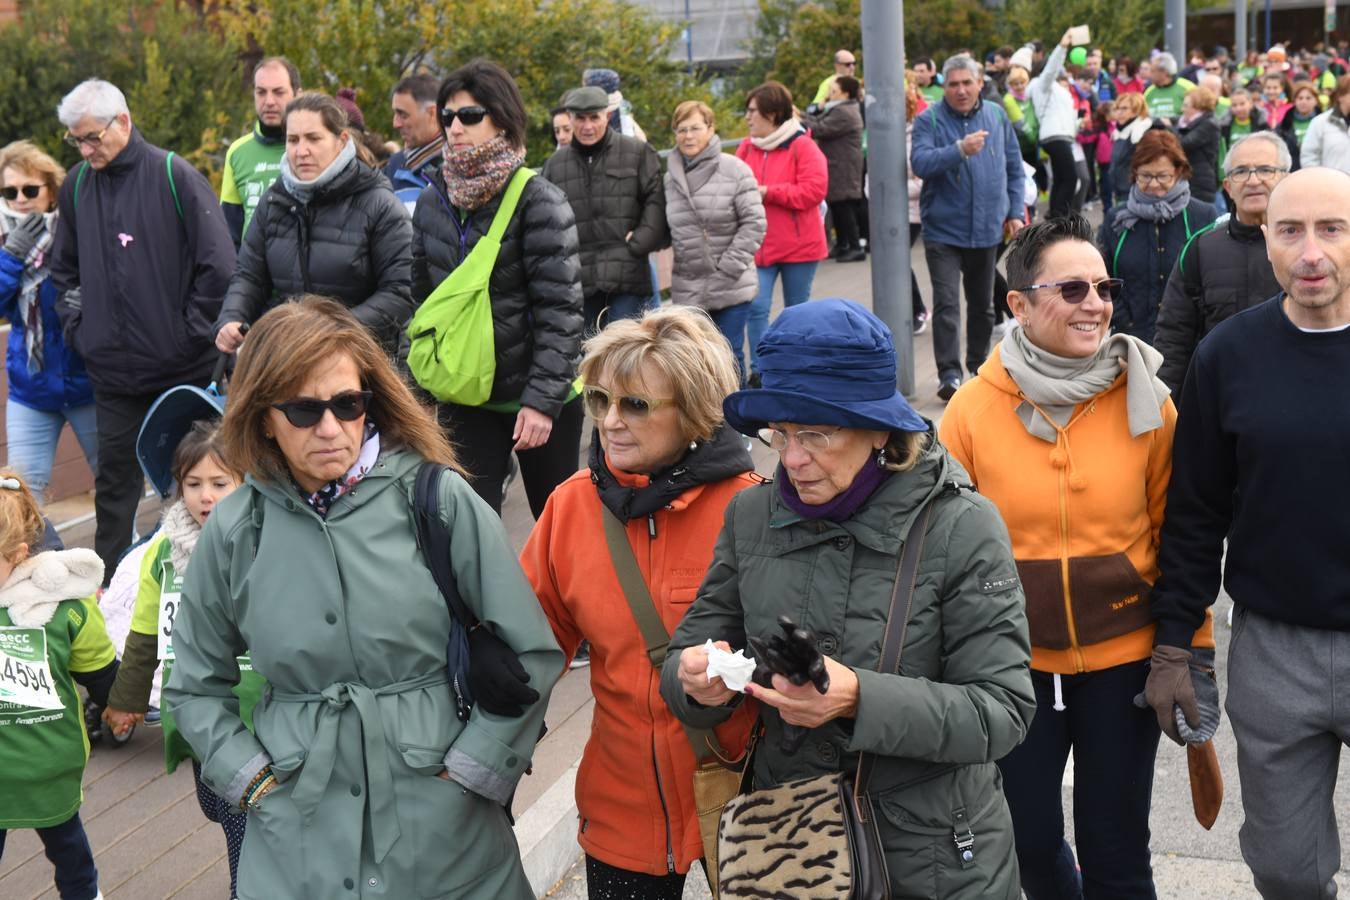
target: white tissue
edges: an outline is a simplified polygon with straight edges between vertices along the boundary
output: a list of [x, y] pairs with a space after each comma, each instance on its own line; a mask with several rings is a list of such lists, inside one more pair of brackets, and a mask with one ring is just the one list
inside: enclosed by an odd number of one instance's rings
[[755, 660], [746, 657], [742, 649], [730, 653], [715, 646], [712, 640], [707, 640], [704, 648], [708, 654], [707, 676], [709, 683], [714, 678], [720, 676], [727, 688], [737, 692], [743, 692], [750, 680], [755, 668]]

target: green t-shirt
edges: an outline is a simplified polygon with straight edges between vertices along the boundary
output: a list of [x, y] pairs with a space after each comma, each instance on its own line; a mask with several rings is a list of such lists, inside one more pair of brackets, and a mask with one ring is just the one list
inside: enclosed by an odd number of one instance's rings
[[106, 631], [103, 616], [93, 598], [62, 600], [44, 627], [15, 627], [7, 609], [0, 607], [0, 696], [23, 697], [23, 702], [0, 702], [0, 829], [45, 828], [70, 820], [82, 803], [82, 777], [89, 751], [82, 706], [71, 672], [95, 672], [109, 665], [117, 657]]
[[1176, 78], [1167, 87], [1151, 86], [1145, 91], [1144, 96], [1150, 115], [1153, 119], [1162, 118], [1175, 119], [1181, 116], [1182, 100], [1186, 94], [1195, 89], [1195, 85], [1186, 79]]
[[1313, 118], [1313, 115], [1305, 119], [1300, 118], [1291, 110], [1287, 115], [1292, 119], [1294, 132], [1297, 144], [1301, 147], [1304, 138]]
[[285, 148], [285, 140], [266, 141], [255, 123], [254, 131], [236, 140], [228, 149], [225, 159], [220, 199], [221, 204], [242, 205], [244, 213], [243, 233], [246, 233], [254, 213], [264, 193], [279, 176]]
[[936, 83], [933, 83], [925, 87], [921, 87], [917, 90], [929, 105], [935, 104], [941, 101], [945, 95], [942, 86]]
[[1252, 133], [1252, 121], [1250, 118], [1244, 121], [1241, 121], [1234, 118], [1231, 124], [1230, 134], [1234, 138]]

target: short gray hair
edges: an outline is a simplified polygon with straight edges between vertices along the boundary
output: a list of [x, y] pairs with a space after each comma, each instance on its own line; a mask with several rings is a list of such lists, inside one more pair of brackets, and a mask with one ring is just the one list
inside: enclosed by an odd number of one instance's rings
[[1166, 52], [1161, 52], [1153, 60], [1153, 66], [1161, 69], [1174, 77], [1178, 74], [1178, 65], [1174, 56], [1170, 53]]
[[982, 67], [969, 54], [957, 54], [946, 59], [942, 68], [942, 75], [944, 82], [949, 74], [959, 69], [964, 69], [970, 72], [975, 82], [980, 82], [983, 77]]
[[120, 114], [129, 114], [126, 98], [122, 91], [111, 83], [100, 79], [90, 79], [81, 83], [63, 97], [57, 109], [58, 120], [68, 129], [73, 128], [85, 117], [110, 122]]
[[1292, 168], [1292, 157], [1287, 145], [1283, 138], [1273, 131], [1258, 131], [1241, 136], [1231, 144], [1224, 159], [1223, 168], [1226, 176], [1231, 171], [1234, 154], [1241, 146], [1250, 141], [1261, 141], [1269, 143], [1276, 148], [1279, 166], [1287, 171]]

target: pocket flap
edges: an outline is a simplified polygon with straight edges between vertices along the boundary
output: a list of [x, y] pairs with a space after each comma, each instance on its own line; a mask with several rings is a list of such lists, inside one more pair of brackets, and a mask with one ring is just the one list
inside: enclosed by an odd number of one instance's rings
[[403, 744], [398, 744], [397, 748], [406, 765], [411, 769], [420, 774], [436, 774], [445, 768], [444, 758], [445, 751], [432, 748], [419, 747]]

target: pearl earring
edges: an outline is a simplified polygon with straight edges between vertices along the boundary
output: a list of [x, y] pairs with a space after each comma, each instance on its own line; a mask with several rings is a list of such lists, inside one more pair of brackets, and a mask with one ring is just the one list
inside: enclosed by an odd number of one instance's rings
[[691, 441], [688, 447], [689, 451], [695, 451], [698, 447], [698, 441]]
[[876, 465], [880, 468], [886, 468], [888, 464], [885, 447], [881, 447], [878, 451], [876, 459]]

